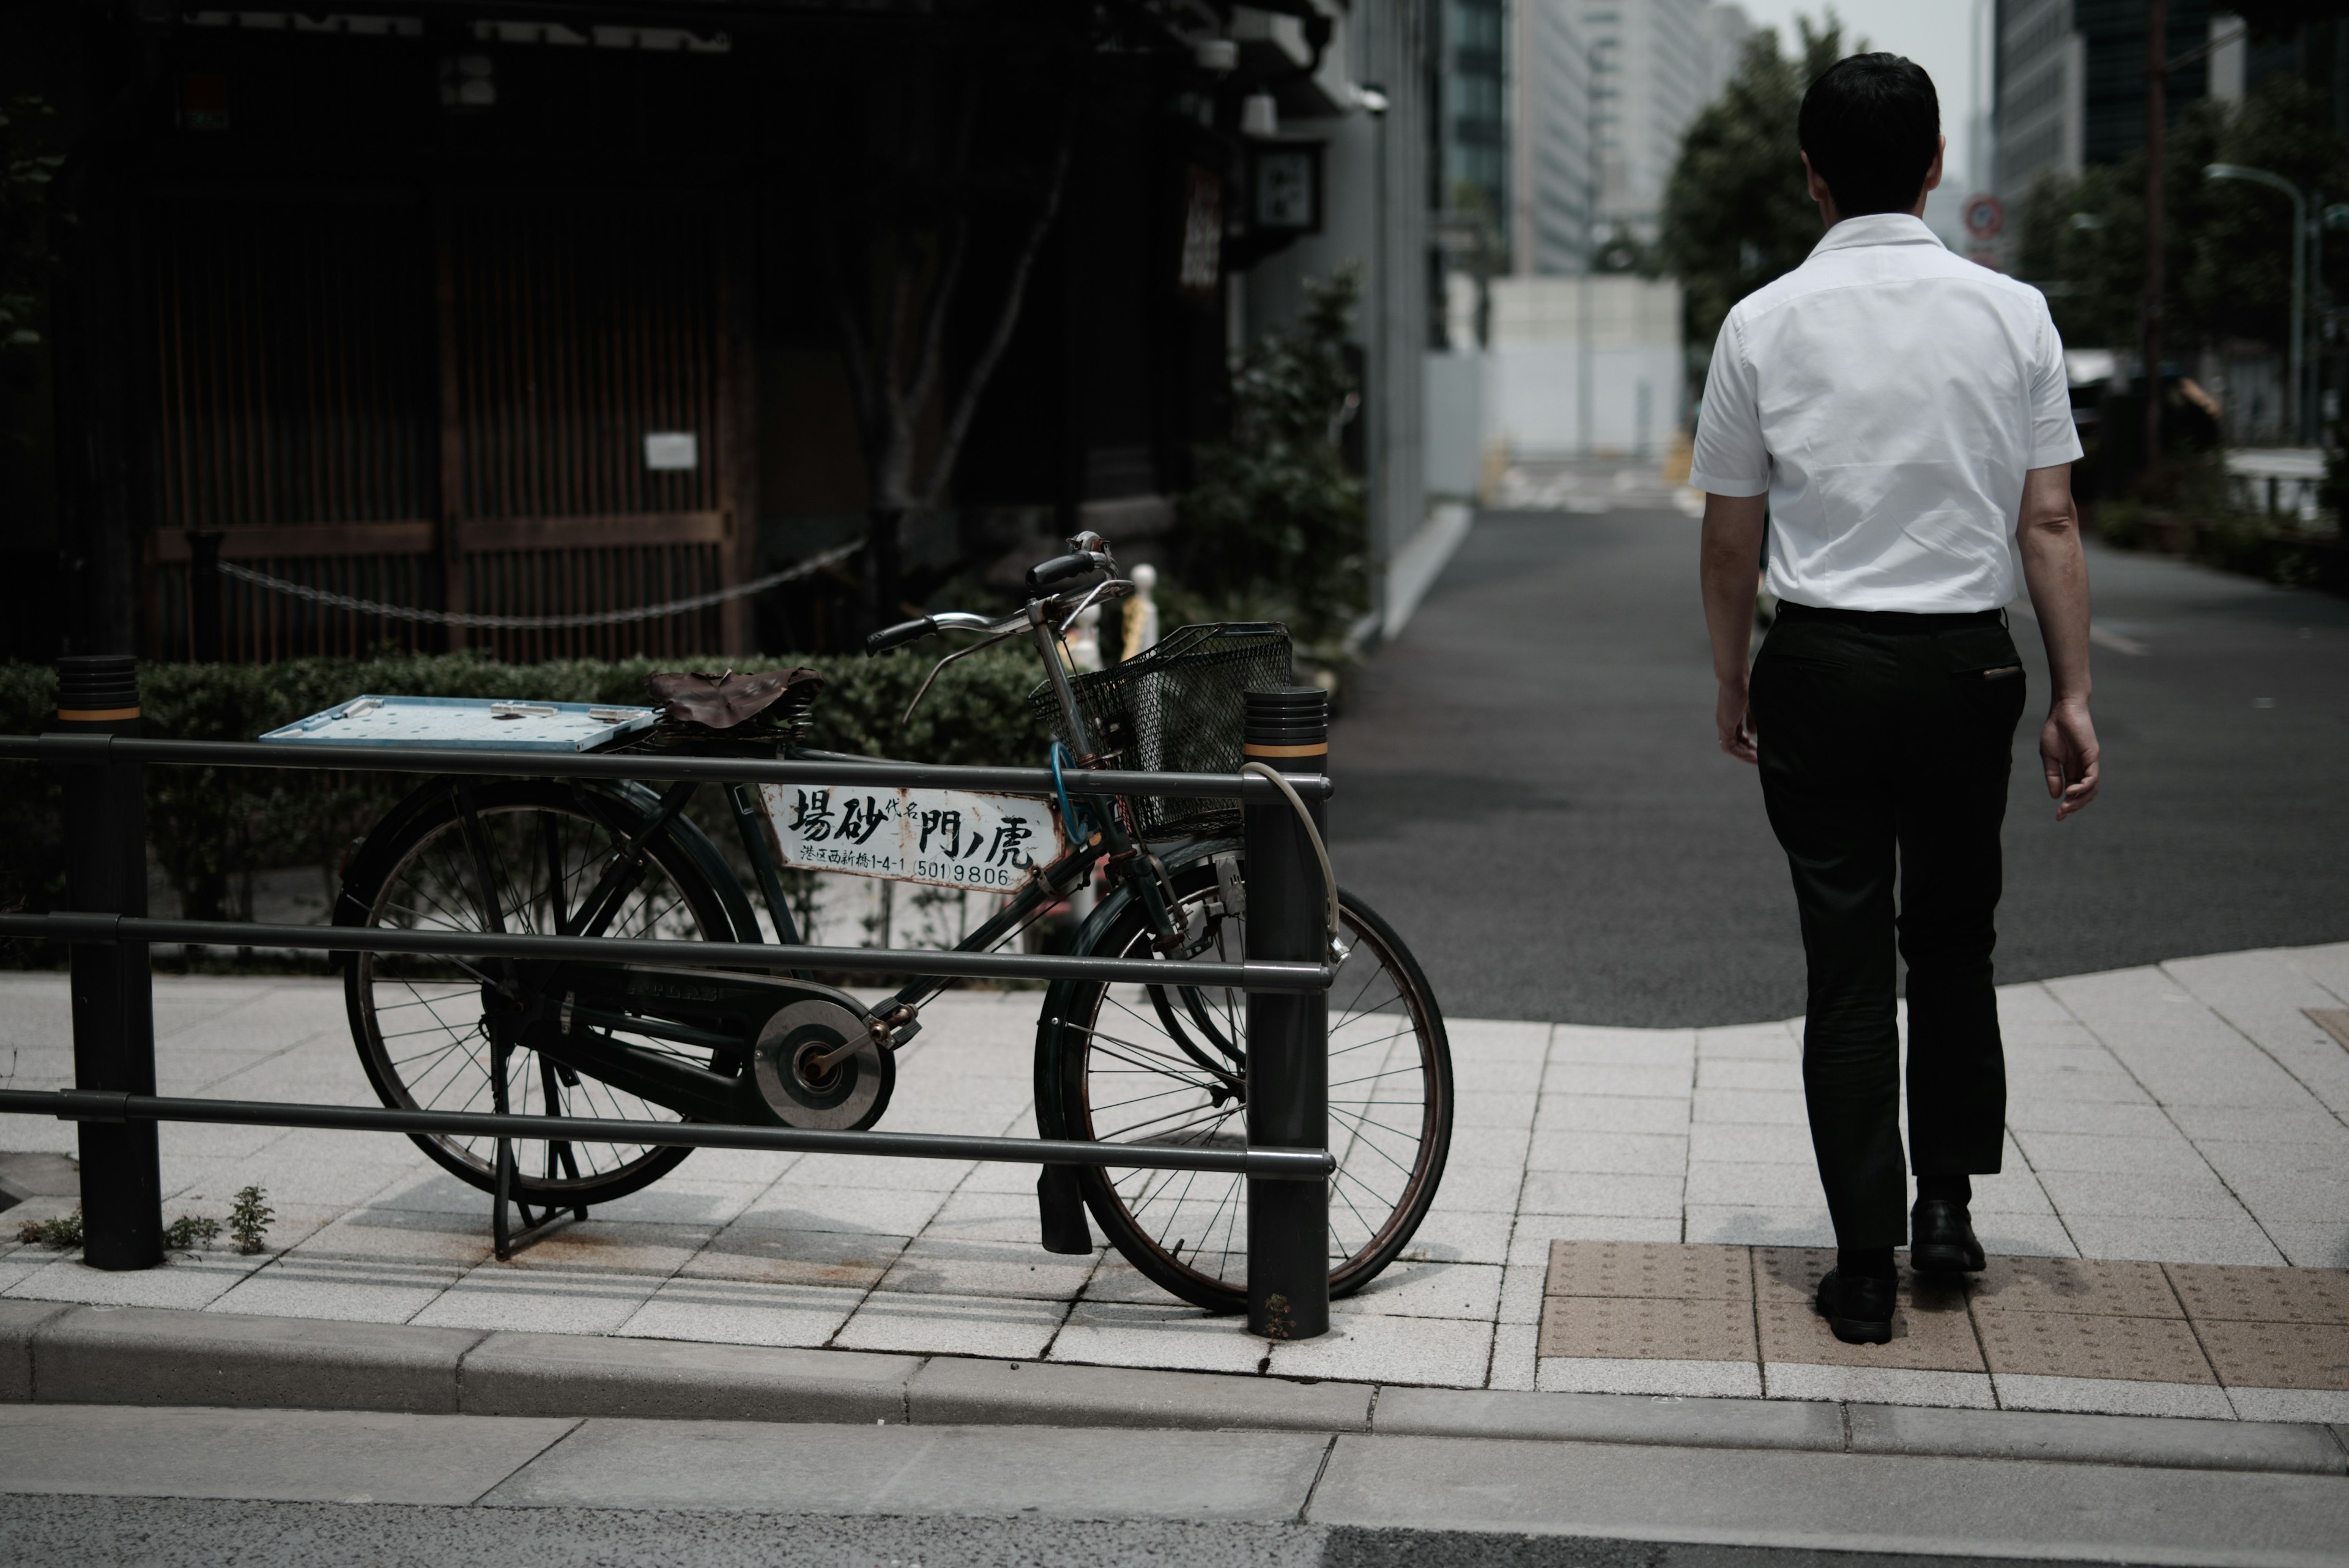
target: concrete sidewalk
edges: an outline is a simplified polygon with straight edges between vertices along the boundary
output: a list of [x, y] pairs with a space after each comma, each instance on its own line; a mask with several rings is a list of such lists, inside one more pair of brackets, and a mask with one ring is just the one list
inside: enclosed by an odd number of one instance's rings
[[[1869, 1553], [1858, 1563], [1906, 1563], [1949, 1558], [2291, 1567], [2335, 1563], [2349, 1520], [2349, 1483], [2337, 1478], [1771, 1449], [1706, 1449], [1350, 1432], [832, 1425], [38, 1405], [0, 1407], [0, 1554], [42, 1563], [438, 1561], [460, 1542], [484, 1561], [771, 1561], [787, 1542], [792, 1562], [965, 1562], [1693, 1564], [1779, 1550]], [[268, 1501], [280, 1507], [229, 1512], [202, 1500]], [[121, 1506], [142, 1497], [174, 1499], [171, 1510]]]
[[[264, 1186], [280, 1218], [261, 1257], [213, 1250], [141, 1274], [105, 1274], [36, 1247], [0, 1252], [0, 1297], [442, 1327], [1241, 1373], [1468, 1389], [1651, 1392], [2349, 1421], [2349, 1288], [2332, 1272], [2349, 1258], [2349, 1051], [2312, 1017], [2349, 1010], [2349, 944], [2202, 959], [2002, 991], [2013, 1087], [2005, 1173], [1977, 1183], [1976, 1217], [1990, 1251], [2012, 1259], [2090, 1260], [2069, 1272], [2006, 1272], [1936, 1320], [1913, 1303], [1882, 1355], [1840, 1351], [1799, 1310], [1772, 1314], [1769, 1289], [1794, 1290], [1829, 1236], [1811, 1164], [1798, 1083], [1799, 1021], [1714, 1030], [1645, 1031], [1454, 1020], [1458, 1127], [1438, 1204], [1406, 1260], [1337, 1311], [1337, 1331], [1319, 1341], [1268, 1345], [1164, 1297], [1112, 1255], [1056, 1257], [1037, 1247], [1032, 1171], [1021, 1167], [700, 1151], [668, 1179], [500, 1264], [490, 1260], [487, 1202], [393, 1136], [165, 1126], [166, 1212], [222, 1216], [239, 1187]], [[158, 1053], [163, 1093], [369, 1103], [336, 984], [301, 980], [158, 980]], [[934, 1006], [903, 1062], [889, 1127], [1027, 1135], [1035, 993], [955, 992]], [[70, 1082], [68, 1002], [63, 976], [0, 977], [0, 1070], [18, 1087]], [[1660, 1244], [1716, 1284], [1675, 1292], [1579, 1285], [1612, 1244]], [[1734, 1342], [1698, 1355], [1654, 1323], [1724, 1313]], [[67, 1124], [0, 1118], [0, 1148], [71, 1150]], [[2002, 1338], [1994, 1319], [2035, 1290], [2072, 1310], [2039, 1313]], [[2168, 1264], [2125, 1287], [2103, 1262]], [[1744, 1259], [1744, 1297], [1717, 1284], [1728, 1256]]]

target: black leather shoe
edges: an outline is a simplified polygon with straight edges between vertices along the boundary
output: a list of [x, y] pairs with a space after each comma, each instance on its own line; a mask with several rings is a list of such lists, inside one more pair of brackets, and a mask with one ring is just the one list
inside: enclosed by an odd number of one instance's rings
[[1986, 1266], [1985, 1255], [1971, 1226], [1966, 1204], [1949, 1199], [1919, 1199], [1912, 1211], [1909, 1255], [1910, 1268], [1923, 1274], [1947, 1274], [1982, 1272]]
[[1889, 1341], [1898, 1282], [1892, 1278], [1843, 1277], [1839, 1271], [1830, 1270], [1820, 1281], [1815, 1305], [1819, 1314], [1826, 1318], [1837, 1339], [1851, 1344], [1882, 1344]]

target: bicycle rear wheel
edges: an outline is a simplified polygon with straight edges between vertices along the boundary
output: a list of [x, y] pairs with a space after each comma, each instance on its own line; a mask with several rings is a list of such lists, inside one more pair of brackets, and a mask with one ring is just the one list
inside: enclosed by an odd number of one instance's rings
[[[1447, 1155], [1453, 1108], [1452, 1070], [1441, 1014], [1421, 970], [1392, 929], [1360, 900], [1340, 889], [1341, 935], [1350, 950], [1330, 995], [1330, 1145], [1339, 1165], [1330, 1183], [1329, 1258], [1333, 1298], [1362, 1288], [1402, 1251], [1432, 1204]], [[1039, 1032], [1038, 1101], [1046, 1136], [1108, 1142], [1188, 1143], [1206, 1147], [1245, 1147], [1246, 995], [1220, 988], [1163, 986], [1164, 1009], [1144, 987], [1061, 981], [1049, 992]], [[1080, 1174], [1089, 1210], [1112, 1243], [1136, 1268], [1177, 1296], [1215, 1312], [1243, 1311], [1247, 1301], [1247, 1179], [1205, 1173], [1088, 1168]], [[1228, 914], [1214, 858], [1238, 854], [1229, 842], [1192, 846], [1169, 863], [1181, 919], [1207, 939], [1198, 961], [1237, 961], [1244, 954], [1244, 920]], [[1076, 950], [1101, 956], [1149, 958], [1151, 935], [1139, 905], [1122, 890], [1080, 932]]]
[[[508, 1003], [502, 987], [527, 983], [527, 967], [476, 958], [355, 953], [346, 971], [347, 1003], [360, 1062], [387, 1106], [460, 1111], [489, 1111], [500, 1099], [489, 1008]], [[497, 908], [496, 929], [526, 934], [568, 934], [580, 918], [578, 908], [616, 854], [650, 815], [652, 796], [639, 786], [593, 789], [542, 780], [481, 784], [470, 792]], [[474, 932], [493, 929], [458, 790], [436, 783], [396, 806], [354, 858], [337, 909], [337, 923]], [[647, 842], [642, 873], [594, 936], [731, 941], [736, 926], [717, 882], [723, 864], [698, 829], [678, 819]], [[520, 1140], [514, 1140], [518, 1193], [529, 1203], [567, 1208], [608, 1202], [637, 1190], [676, 1167], [691, 1150], [674, 1147]], [[513, 1113], [677, 1121], [678, 1115], [517, 1046], [503, 1053], [504, 1107]], [[485, 1137], [419, 1133], [412, 1138], [440, 1167], [482, 1190], [495, 1190], [495, 1141]], [[714, 1072], [739, 1076], [742, 1060], [619, 1030], [615, 1039]]]

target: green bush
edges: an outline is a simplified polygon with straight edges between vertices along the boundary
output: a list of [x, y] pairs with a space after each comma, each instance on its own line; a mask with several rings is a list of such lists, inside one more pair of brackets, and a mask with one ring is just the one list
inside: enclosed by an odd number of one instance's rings
[[[147, 664], [140, 670], [143, 734], [158, 738], [243, 741], [363, 693], [645, 704], [647, 676], [659, 669], [727, 669], [724, 659], [577, 660], [521, 666], [459, 655], [296, 659], [266, 665]], [[147, 831], [153, 857], [191, 918], [249, 918], [252, 872], [310, 864], [332, 875], [348, 844], [419, 782], [417, 775], [160, 766], [146, 770]], [[1013, 765], [1040, 763], [1050, 740], [1025, 700], [1040, 675], [1032, 655], [1000, 651], [973, 656], [950, 666], [908, 723], [899, 718], [937, 650], [914, 649], [882, 657], [816, 656], [804, 661], [827, 676], [807, 742], [817, 747], [952, 764]], [[57, 775], [32, 763], [0, 763], [0, 909], [47, 909], [63, 901]], [[0, 733], [36, 733], [48, 726], [56, 705], [55, 675], [46, 665], [0, 664]], [[712, 791], [698, 799], [718, 825]]]

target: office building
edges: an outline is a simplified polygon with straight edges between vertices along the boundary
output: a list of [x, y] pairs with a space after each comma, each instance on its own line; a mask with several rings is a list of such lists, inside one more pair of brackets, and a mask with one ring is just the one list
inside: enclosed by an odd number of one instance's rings
[[1621, 226], [1642, 242], [1652, 243], [1659, 230], [1662, 199], [1687, 126], [1718, 90], [1717, 62], [1744, 17], [1734, 6], [1713, 6], [1704, 0], [1582, 0], [1577, 8], [1580, 33], [1591, 55], [1590, 90], [1599, 167], [1599, 226], [1604, 235]]
[[1511, 270], [1520, 275], [1571, 274], [1585, 270], [1592, 243], [1592, 203], [1596, 193], [1588, 49], [1575, 21], [1578, 0], [1518, 0], [1511, 17], [1514, 60], [1511, 151]]
[[[1995, 175], [1992, 185], [2012, 213], [2044, 173], [2074, 174], [2088, 164], [2116, 162], [2145, 145], [2147, 12], [2141, 0], [1997, 0], [1994, 26]], [[2187, 55], [2211, 40], [2215, 13], [2207, 0], [2170, 0], [2168, 9], [2168, 51], [2173, 57]], [[2172, 70], [2167, 83], [2167, 123], [2170, 123], [2211, 86], [2210, 59], [2204, 55]]]

